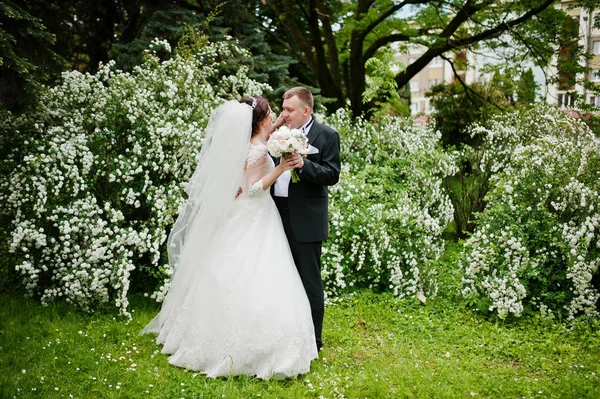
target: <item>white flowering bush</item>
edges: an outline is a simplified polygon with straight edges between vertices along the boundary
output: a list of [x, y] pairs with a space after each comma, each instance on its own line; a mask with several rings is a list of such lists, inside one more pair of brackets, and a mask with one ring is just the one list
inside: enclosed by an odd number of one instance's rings
[[546, 108], [537, 107], [523, 114], [515, 114], [497, 119], [487, 134], [504, 146], [499, 146], [499, 155], [492, 162], [499, 172], [491, 178], [491, 188], [486, 197], [487, 207], [477, 218], [477, 227], [474, 234], [465, 242], [463, 290], [463, 295], [488, 310], [497, 312], [498, 317], [519, 316], [528, 308], [539, 311], [545, 316], [560, 314], [571, 320], [580, 315], [598, 317], [600, 279], [598, 273], [600, 262], [600, 235], [598, 231], [600, 216], [600, 144], [582, 121]]
[[246, 69], [240, 68], [236, 75], [222, 76], [218, 68], [233, 54], [250, 57], [248, 52], [239, 48], [231, 39], [217, 43], [203, 42], [192, 51], [176, 53], [169, 59], [160, 61], [155, 50], [171, 51], [167, 42], [153, 41], [144, 64], [127, 73], [115, 69], [112, 62], [101, 66], [95, 75], [74, 72], [63, 73], [61, 84], [46, 89], [38, 109], [6, 122], [19, 149], [3, 161], [13, 167], [12, 172], [2, 178], [0, 185], [3, 215], [10, 215], [9, 238], [10, 251], [17, 261], [16, 271], [21, 275], [28, 295], [41, 297], [43, 304], [61, 297], [87, 310], [112, 301], [124, 315], [128, 315], [128, 294], [133, 273], [142, 281], [159, 281], [154, 295], [159, 301], [164, 294], [172, 271], [168, 269], [165, 244], [168, 232], [184, 200], [183, 187], [194, 170], [204, 129], [212, 108], [226, 100], [244, 95], [257, 95], [269, 87], [246, 78]]
[[505, 168], [510, 162], [517, 146], [529, 142], [534, 138], [544, 135], [548, 124], [558, 124], [555, 128], [560, 130], [561, 119], [554, 119], [554, 109], [546, 103], [499, 115], [485, 124], [475, 123], [467, 128], [466, 132], [471, 138], [473, 145], [463, 145], [457, 150], [452, 150], [451, 154], [461, 171], [445, 180], [445, 187], [449, 194], [454, 207], [454, 219], [457, 235], [461, 239], [474, 230], [475, 226], [474, 214], [485, 209], [485, 196], [490, 185], [490, 179]]
[[443, 231], [452, 218], [453, 208], [442, 188], [442, 178], [456, 171], [453, 161], [440, 150], [439, 134], [409, 118], [385, 117], [373, 124], [359, 118], [353, 121], [348, 111], [340, 110], [325, 121], [340, 133], [341, 141], [342, 170], [339, 183], [330, 188], [330, 239], [324, 243], [322, 271], [327, 298], [331, 299], [360, 287], [367, 287], [378, 291], [389, 290], [399, 297], [410, 296], [420, 291], [433, 296], [437, 291], [434, 264], [444, 250]]

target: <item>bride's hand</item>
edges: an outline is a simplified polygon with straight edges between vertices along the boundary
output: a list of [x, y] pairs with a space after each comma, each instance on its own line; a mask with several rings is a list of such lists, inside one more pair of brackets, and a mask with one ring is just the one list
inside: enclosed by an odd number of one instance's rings
[[284, 165], [284, 169], [287, 170], [298, 168], [300, 168], [301, 169], [304, 165], [303, 159], [301, 155], [297, 153], [292, 155], [284, 156], [282, 157], [280, 165]]
[[283, 116], [283, 112], [279, 114], [279, 115], [275, 122], [274, 121], [273, 126], [274, 130], [278, 129], [280, 127], [285, 124], [285, 120]]

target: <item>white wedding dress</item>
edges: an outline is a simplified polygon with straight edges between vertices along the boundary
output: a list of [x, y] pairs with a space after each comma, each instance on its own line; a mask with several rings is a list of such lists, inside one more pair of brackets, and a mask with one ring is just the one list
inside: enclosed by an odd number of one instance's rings
[[311, 361], [318, 357], [309, 303], [293, 260], [278, 211], [268, 190], [264, 190], [259, 179], [274, 167], [265, 144], [249, 144], [245, 169], [239, 182], [242, 192], [233, 202], [225, 218], [211, 234], [209, 247], [202, 244], [209, 238], [202, 236], [202, 227], [191, 222], [178, 267], [185, 266], [188, 271], [179, 281], [174, 280], [171, 290], [178, 290], [172, 295], [177, 298], [169, 302], [170, 291], [160, 313], [143, 331], [157, 333], [157, 343], [164, 345], [161, 352], [171, 354], [168, 361], [174, 365], [198, 371], [210, 377], [238, 375], [253, 375], [263, 379], [293, 377], [309, 371]]

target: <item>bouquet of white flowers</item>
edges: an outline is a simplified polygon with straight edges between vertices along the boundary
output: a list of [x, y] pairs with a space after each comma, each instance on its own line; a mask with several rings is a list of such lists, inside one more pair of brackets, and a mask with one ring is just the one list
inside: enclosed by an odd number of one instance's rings
[[[290, 129], [286, 126], [282, 126], [274, 132], [271, 135], [267, 143], [268, 150], [271, 155], [275, 157], [279, 157], [298, 153], [305, 155], [307, 150], [306, 149], [308, 141], [307, 135], [298, 129]], [[299, 181], [299, 177], [296, 170], [292, 168], [291, 172], [292, 180], [294, 183]]]

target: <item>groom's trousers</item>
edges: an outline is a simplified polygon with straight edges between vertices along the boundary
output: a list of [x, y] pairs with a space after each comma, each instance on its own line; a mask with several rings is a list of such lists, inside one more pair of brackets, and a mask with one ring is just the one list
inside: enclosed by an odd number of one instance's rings
[[321, 258], [322, 242], [299, 242], [294, 237], [290, 222], [289, 216], [288, 199], [283, 197], [273, 197], [279, 211], [295, 264], [303, 284], [311, 307], [311, 311], [315, 332], [317, 348], [321, 349], [322, 343], [322, 329], [324, 313], [324, 293], [320, 270], [321, 270]]

